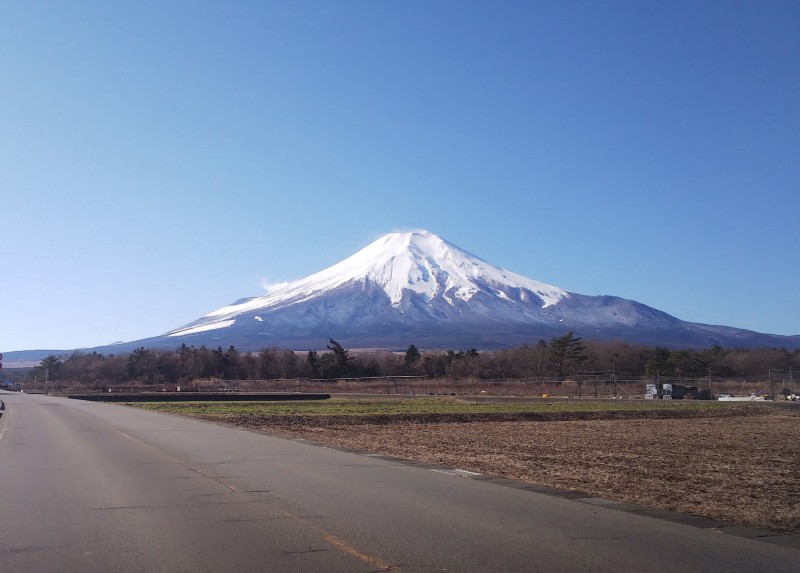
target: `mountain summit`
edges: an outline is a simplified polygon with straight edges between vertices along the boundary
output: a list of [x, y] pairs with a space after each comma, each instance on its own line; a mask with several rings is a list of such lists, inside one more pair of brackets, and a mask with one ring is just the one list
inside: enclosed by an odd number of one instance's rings
[[584, 337], [674, 346], [800, 346], [800, 338], [766, 335], [738, 329], [685, 322], [646, 305], [616, 297], [581, 295], [496, 267], [428, 231], [388, 233], [350, 257], [326, 269], [276, 289], [262, 296], [240, 300], [148, 342], [160, 346], [187, 344], [229, 345], [248, 351], [270, 346], [299, 349], [320, 348], [330, 336], [351, 347], [405, 348], [412, 343], [425, 348], [497, 348], [548, 339], [571, 330]]
[[355, 289], [376, 294], [379, 289], [384, 292], [392, 308], [404, 310], [411, 306], [427, 304], [430, 308], [449, 307], [461, 308], [478, 294], [496, 298], [500, 301], [516, 301], [535, 304], [543, 308], [557, 303], [569, 294], [563, 290], [496, 267], [427, 231], [389, 233], [377, 240], [352, 256], [329, 268], [284, 286], [260, 297], [241, 300], [215, 311], [200, 319], [167, 334], [174, 336], [229, 326], [239, 317], [259, 310], [270, 311], [324, 298], [343, 289]]

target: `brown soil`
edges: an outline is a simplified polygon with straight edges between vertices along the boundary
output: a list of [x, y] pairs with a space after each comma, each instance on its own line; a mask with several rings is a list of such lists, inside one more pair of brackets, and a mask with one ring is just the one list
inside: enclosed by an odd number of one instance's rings
[[364, 451], [433, 463], [622, 501], [740, 524], [796, 534], [800, 533], [800, 450], [797, 439], [800, 428], [800, 410], [745, 406], [730, 412], [616, 412], [539, 414], [535, 415], [482, 414], [304, 417], [268, 416], [234, 416], [215, 419], [279, 434], [301, 437]]

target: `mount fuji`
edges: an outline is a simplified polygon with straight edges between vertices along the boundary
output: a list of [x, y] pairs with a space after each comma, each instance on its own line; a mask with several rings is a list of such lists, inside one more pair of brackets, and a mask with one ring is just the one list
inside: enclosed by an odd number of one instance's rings
[[759, 346], [800, 347], [800, 336], [768, 335], [740, 329], [686, 322], [638, 302], [611, 296], [585, 296], [496, 267], [429, 232], [423, 231], [389, 233], [350, 257], [322, 271], [283, 286], [262, 296], [242, 299], [158, 337], [111, 347], [117, 351], [138, 346], [174, 348], [181, 345], [234, 346], [241, 350], [255, 350], [272, 346], [299, 350], [321, 348], [331, 336], [348, 347], [402, 349], [411, 344], [427, 349], [466, 348], [492, 349], [547, 340], [571, 330], [587, 339], [614, 340], [672, 347], [754, 347]]

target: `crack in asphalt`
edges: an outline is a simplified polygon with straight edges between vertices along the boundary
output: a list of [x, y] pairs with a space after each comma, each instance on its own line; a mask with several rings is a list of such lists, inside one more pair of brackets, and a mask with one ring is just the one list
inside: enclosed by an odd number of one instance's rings
[[314, 549], [310, 548], [306, 550], [286, 551], [282, 551], [277, 554], [284, 555], [307, 554], [330, 552], [330, 549]]
[[252, 458], [225, 460], [217, 462], [211, 462], [204, 464], [209, 466], [220, 465], [225, 465], [234, 463], [247, 462], [260, 462], [271, 461], [276, 458], [289, 457], [283, 454], [265, 454], [269, 457], [261, 458]]
[[232, 518], [222, 519], [221, 522], [226, 523], [249, 522], [267, 522], [281, 520], [292, 519], [287, 516], [282, 515], [280, 516], [260, 517], [256, 518]]

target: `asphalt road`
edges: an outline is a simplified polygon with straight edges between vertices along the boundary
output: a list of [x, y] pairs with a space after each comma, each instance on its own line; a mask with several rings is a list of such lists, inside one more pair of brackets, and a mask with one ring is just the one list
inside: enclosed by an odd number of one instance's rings
[[434, 471], [429, 467], [356, 454], [237, 429], [115, 405], [75, 401], [52, 397], [15, 394], [2, 396], [7, 408], [0, 421], [0, 571], [16, 572], [298, 572], [447, 571], [451, 572], [572, 571], [591, 572], [800, 571], [800, 550], [595, 505]]

